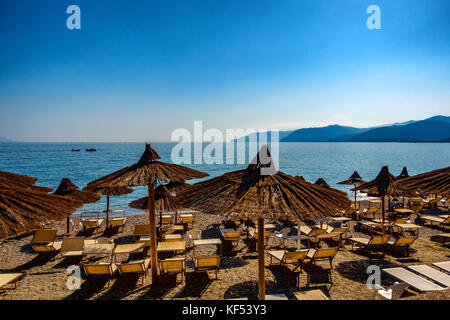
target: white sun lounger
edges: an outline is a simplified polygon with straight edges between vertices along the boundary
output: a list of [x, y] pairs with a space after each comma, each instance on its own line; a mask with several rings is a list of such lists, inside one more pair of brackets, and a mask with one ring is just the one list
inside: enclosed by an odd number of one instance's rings
[[442, 262], [432, 263], [433, 265], [447, 272], [450, 272], [450, 261], [444, 261], [446, 262]]
[[425, 265], [414, 265], [412, 266], [408, 266], [408, 268], [427, 277], [436, 282], [447, 287], [450, 287], [450, 276], [435, 269], [429, 266]]
[[408, 283], [411, 287], [420, 291], [433, 291], [442, 290], [446, 289], [429, 281], [424, 278], [417, 275], [401, 267], [394, 268], [389, 268], [383, 269], [383, 271], [396, 278], [404, 282]]

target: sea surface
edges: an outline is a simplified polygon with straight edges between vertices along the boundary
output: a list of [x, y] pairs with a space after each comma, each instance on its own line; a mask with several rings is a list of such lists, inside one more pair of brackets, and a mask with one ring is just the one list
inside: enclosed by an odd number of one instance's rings
[[[321, 176], [330, 186], [347, 192], [352, 200], [351, 186], [337, 184], [337, 182], [347, 179], [356, 169], [366, 182], [375, 178], [382, 166], [387, 165], [392, 174], [399, 175], [404, 165], [412, 175], [450, 165], [450, 143], [280, 143], [277, 163], [279, 170], [292, 175], [303, 176], [307, 181], [314, 182]], [[61, 179], [65, 177], [69, 178], [82, 189], [87, 183], [138, 161], [144, 149], [144, 143], [0, 143], [0, 170], [38, 177], [37, 185], [48, 186], [56, 190]], [[212, 178], [227, 172], [245, 168], [252, 155], [246, 154], [240, 161], [245, 163], [237, 163], [237, 150], [232, 154], [223, 149], [222, 163], [194, 163], [194, 156], [201, 160], [201, 155], [208, 151], [208, 144], [194, 146], [194, 144], [185, 147], [191, 147], [191, 163], [183, 165], [208, 173]], [[111, 198], [111, 209], [125, 209], [128, 214], [143, 213], [127, 206], [129, 202], [147, 195], [147, 188], [135, 186], [132, 194]], [[151, 143], [161, 157], [161, 161], [171, 162], [171, 155], [176, 143]], [[106, 208], [106, 197], [97, 202], [84, 205], [81, 211], [100, 211]], [[96, 148], [96, 152], [85, 152], [86, 148]], [[192, 184], [201, 180], [187, 181]], [[81, 149], [74, 153], [72, 149]], [[211, 153], [219, 158], [218, 153]]]

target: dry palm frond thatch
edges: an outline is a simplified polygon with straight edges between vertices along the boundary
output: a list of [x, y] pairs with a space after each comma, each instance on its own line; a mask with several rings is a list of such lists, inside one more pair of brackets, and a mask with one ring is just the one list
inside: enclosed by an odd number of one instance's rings
[[71, 180], [67, 178], [63, 178], [54, 194], [62, 196], [70, 199], [82, 201], [84, 203], [91, 203], [100, 200], [100, 196], [94, 193], [85, 191], [78, 190], [78, 186], [75, 185]]
[[407, 188], [414, 190], [423, 192], [436, 194], [445, 197], [450, 197], [450, 166], [443, 168], [434, 170], [406, 178], [399, 180], [399, 184]]
[[77, 208], [81, 207], [83, 203], [79, 201], [75, 201], [61, 196], [34, 191], [28, 188], [22, 188], [7, 186], [0, 183], [0, 238], [26, 233], [36, 229], [42, 228], [50, 223], [64, 218], [74, 212]]
[[330, 188], [330, 187], [326, 181], [322, 178], [319, 178], [314, 184], [318, 185], [325, 188]]
[[[166, 186], [161, 185], [155, 188], [155, 207], [156, 211], [160, 213], [167, 212], [175, 212], [183, 209], [177, 201], [175, 196], [170, 195], [169, 191], [166, 188]], [[143, 197], [133, 201], [129, 203], [129, 206], [136, 209], [144, 210], [148, 210], [148, 197]]]

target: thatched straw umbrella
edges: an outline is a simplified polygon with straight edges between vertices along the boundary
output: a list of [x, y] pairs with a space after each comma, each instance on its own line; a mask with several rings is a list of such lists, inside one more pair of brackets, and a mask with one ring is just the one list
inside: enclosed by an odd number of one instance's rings
[[432, 193], [446, 197], [450, 197], [450, 166], [443, 168], [434, 170], [406, 178], [402, 179], [398, 182], [403, 186], [414, 190], [428, 193]]
[[259, 299], [265, 299], [264, 250], [264, 218], [279, 219], [295, 221], [332, 216], [337, 210], [346, 210], [351, 203], [344, 192], [332, 189], [326, 189], [278, 171], [274, 166], [267, 146], [263, 146], [259, 152], [251, 162], [246, 169], [230, 172], [214, 178], [195, 184], [184, 192], [180, 193], [177, 197], [181, 204], [203, 212], [213, 214], [236, 215], [243, 220], [247, 219], [258, 220], [258, 247]]
[[[155, 209], [161, 216], [163, 212], [175, 212], [184, 208], [177, 201], [175, 196], [171, 196], [165, 185], [160, 185], [155, 188]], [[148, 210], [148, 197], [143, 197], [133, 201], [129, 203], [129, 206], [136, 209], [144, 210]]]
[[84, 204], [80, 201], [77, 201], [60, 196], [36, 191], [29, 188], [24, 188], [9, 186], [0, 182], [0, 238], [26, 233], [43, 227], [50, 223], [63, 218], [71, 214]]
[[169, 183], [165, 185], [165, 188], [171, 193], [177, 194], [182, 191], [191, 186], [191, 185], [187, 183], [184, 181], [176, 181], [172, 182], [169, 182]]
[[150, 244], [151, 264], [152, 280], [155, 281], [157, 273], [157, 262], [156, 237], [154, 191], [155, 185], [163, 182], [178, 181], [182, 181], [190, 179], [201, 178], [208, 176], [208, 174], [179, 165], [166, 163], [157, 160], [161, 157], [146, 143], [145, 149], [141, 157], [137, 163], [119, 170], [92, 182], [88, 185], [92, 187], [107, 187], [130, 186], [148, 186], [148, 202], [150, 233]]
[[[366, 182], [362, 180], [362, 178], [357, 171], [353, 171], [355, 172], [346, 180], [337, 183], [339, 184], [348, 185], [352, 185], [355, 187], [364, 183], [366, 183]], [[357, 192], [355, 189], [354, 194], [354, 198], [355, 204], [356, 206], [357, 200], [356, 194], [357, 196]]]
[[325, 188], [330, 188], [330, 187], [326, 181], [322, 178], [319, 178], [314, 184], [318, 185]]
[[368, 196], [381, 197], [382, 219], [382, 234], [385, 235], [385, 230], [384, 226], [385, 222], [385, 202], [384, 200], [386, 196], [413, 196], [416, 194], [411, 190], [401, 185], [396, 182], [396, 178], [390, 173], [387, 166], [383, 166], [379, 173], [375, 179], [369, 182], [364, 183], [352, 189], [354, 191], [363, 190], [368, 193]]
[[399, 176], [397, 176], [397, 179], [401, 179], [409, 177], [409, 176], [406, 166], [404, 166]]
[[95, 187], [95, 186], [91, 187], [89, 183], [84, 189], [83, 187], [83, 191], [87, 191], [95, 193], [102, 196], [106, 196], [107, 202], [106, 210], [104, 211], [106, 214], [106, 227], [108, 228], [109, 223], [110, 203], [110, 196], [119, 196], [132, 193], [134, 190], [131, 188], [126, 186], [120, 187], [98, 187], [100, 186]]
[[0, 182], [1, 182], [7, 185], [23, 188], [28, 188], [34, 191], [41, 192], [45, 192], [47, 193], [53, 191], [53, 188], [49, 187], [39, 186], [34, 185], [38, 179], [34, 177], [4, 171], [0, 171]]
[[[60, 183], [57, 189], [53, 194], [59, 195], [73, 200], [78, 200], [84, 203], [92, 203], [100, 200], [100, 196], [94, 193], [85, 191], [78, 190], [78, 186], [74, 184], [71, 180], [67, 178], [63, 178]], [[67, 233], [71, 232], [70, 231], [70, 218], [68, 215], [67, 220]]]

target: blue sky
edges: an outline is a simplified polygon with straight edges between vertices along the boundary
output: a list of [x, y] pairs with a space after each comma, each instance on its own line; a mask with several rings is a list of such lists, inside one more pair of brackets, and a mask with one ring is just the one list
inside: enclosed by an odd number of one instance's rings
[[[48, 1], [0, 0], [0, 136], [23, 141], [169, 141], [171, 132], [178, 128], [193, 129], [194, 120], [203, 120], [203, 128], [249, 128], [262, 129], [277, 128], [282, 130], [339, 123], [359, 127], [424, 118], [439, 114], [450, 115], [450, 2], [446, 0], [370, 0], [248, 1], [244, 0], [86, 1]], [[76, 3], [81, 9], [81, 30], [68, 30], [66, 26], [66, 7]], [[373, 3], [381, 8], [381, 30], [368, 30], [366, 8]]]

